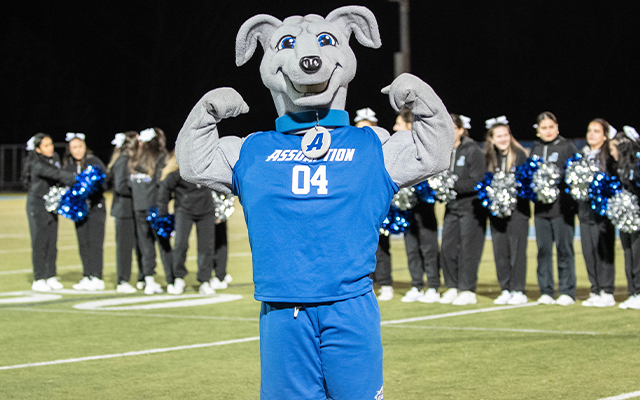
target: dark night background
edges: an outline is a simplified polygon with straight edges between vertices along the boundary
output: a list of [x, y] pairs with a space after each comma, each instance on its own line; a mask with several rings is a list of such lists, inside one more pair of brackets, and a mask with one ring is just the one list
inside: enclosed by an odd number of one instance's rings
[[[216, 87], [231, 86], [241, 93], [251, 108], [250, 114], [220, 124], [221, 134], [245, 135], [257, 130], [272, 129], [277, 115], [268, 90], [262, 85], [258, 69], [263, 50], [258, 49], [249, 64], [236, 68], [234, 56], [235, 36], [242, 23], [255, 14], [267, 13], [282, 19], [290, 15], [316, 13], [324, 16], [338, 6], [353, 4], [347, 1], [254, 2], [210, 0], [206, 1], [50, 2], [23, 2], [1, 11], [0, 124], [0, 144], [23, 143], [38, 131], [48, 132], [59, 143], [67, 131], [87, 133], [87, 145], [106, 161], [112, 152], [110, 142], [116, 132], [159, 126], [166, 131], [170, 150], [188, 111], [205, 92]], [[624, 124], [640, 128], [636, 99], [640, 2], [538, 1], [411, 1], [412, 72], [433, 86], [450, 111], [472, 117], [471, 136], [483, 140], [485, 119], [506, 114], [516, 137], [524, 141], [536, 138], [532, 125], [538, 113], [549, 109], [559, 118], [561, 134], [567, 137], [583, 137], [590, 119], [602, 116], [620, 130]], [[368, 49], [351, 40], [359, 64], [358, 73], [350, 85], [346, 106], [353, 119], [356, 109], [368, 106], [377, 111], [382, 125], [390, 129], [396, 116], [379, 90], [393, 80], [393, 53], [399, 49], [398, 4], [380, 0], [358, 3], [369, 7], [378, 18], [383, 45], [380, 50]]]

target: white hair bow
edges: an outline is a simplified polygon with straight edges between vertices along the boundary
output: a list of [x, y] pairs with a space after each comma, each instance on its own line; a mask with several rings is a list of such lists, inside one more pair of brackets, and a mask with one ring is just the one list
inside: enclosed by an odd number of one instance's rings
[[610, 125], [609, 128], [608, 133], [608, 137], [609, 139], [613, 139], [616, 135], [618, 131], [617, 130], [617, 129]]
[[376, 114], [372, 109], [368, 108], [369, 107], [357, 110], [357, 114], [353, 121], [356, 122], [356, 123], [363, 120], [367, 120], [372, 122], [376, 122], [379, 120], [376, 118]]
[[116, 148], [120, 148], [124, 142], [126, 137], [124, 133], [117, 133], [115, 136], [115, 137], [111, 142], [112, 145], [115, 145]]
[[68, 132], [67, 134], [66, 132], [66, 136], [65, 140], [68, 142], [70, 142], [72, 140], [77, 138], [84, 141], [85, 139], [85, 134], [81, 133], [76, 133]]
[[34, 145], [35, 139], [35, 135], [28, 140], [28, 141], [26, 145], [26, 150], [29, 151], [33, 151], [35, 148], [35, 143]]
[[470, 124], [471, 118], [468, 117], [463, 115], [459, 115], [463, 125], [462, 127], [465, 129], [471, 129], [471, 125]]
[[148, 142], [152, 140], [156, 135], [156, 131], [152, 128], [148, 128], [140, 132], [139, 136], [139, 140], [142, 142]]
[[508, 123], [507, 117], [503, 115], [496, 118], [489, 119], [485, 121], [486, 125], [486, 129], [489, 129], [494, 125], [499, 123], [507, 125]]
[[630, 126], [624, 126], [623, 129], [626, 136], [633, 141], [638, 141], [639, 138], [640, 140], [640, 136], [636, 130], [636, 129]]

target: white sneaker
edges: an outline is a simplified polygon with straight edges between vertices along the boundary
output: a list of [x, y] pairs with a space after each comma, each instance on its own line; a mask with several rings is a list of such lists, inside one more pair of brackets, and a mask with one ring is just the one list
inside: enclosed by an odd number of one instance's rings
[[136, 293], [136, 288], [135, 288], [128, 283], [123, 281], [116, 287], [116, 292], [119, 293], [127, 294]]
[[226, 289], [228, 288], [228, 284], [226, 280], [226, 276], [221, 282], [217, 277], [213, 277], [210, 281], [209, 284], [211, 288], [215, 290]]
[[446, 291], [443, 294], [439, 301], [442, 304], [451, 304], [458, 296], [458, 292], [456, 288], [451, 288]]
[[555, 304], [555, 301], [551, 296], [544, 294], [537, 300], [537, 303], [540, 305], [551, 305]]
[[41, 279], [39, 280], [33, 281], [32, 285], [31, 290], [41, 292], [47, 292], [52, 290], [52, 289], [47, 283], [45, 279]]
[[424, 291], [417, 290], [419, 289], [415, 287], [412, 287], [410, 291], [405, 294], [406, 295], [401, 298], [401, 302], [414, 302], [416, 301], [420, 298], [424, 296]]
[[421, 297], [417, 300], [423, 303], [435, 303], [440, 301], [440, 295], [438, 291], [434, 288], [430, 288], [425, 292], [424, 296]]
[[388, 301], [392, 299], [394, 294], [394, 291], [392, 286], [385, 285], [380, 287], [378, 299], [380, 301]]
[[136, 284], [137, 291], [138, 290], [144, 290], [146, 285], [145, 286], [145, 282], [142, 281], [138, 281]]
[[94, 290], [100, 291], [105, 289], [105, 285], [104, 280], [101, 279], [96, 277], [91, 277], [91, 281], [94, 288]]
[[51, 277], [46, 280], [46, 284], [53, 290], [60, 290], [64, 288], [64, 286], [59, 282], [57, 277]]
[[598, 294], [594, 293], [590, 293], [589, 296], [589, 298], [583, 301], [582, 301], [581, 305], [587, 307], [593, 307], [600, 297]]
[[160, 284], [156, 283], [153, 276], [146, 276], [145, 279], [145, 287], [144, 292], [146, 295], [150, 295], [163, 293], [163, 290]]
[[499, 305], [503, 305], [508, 304], [512, 297], [512, 294], [507, 290], [503, 290], [500, 296], [493, 301], [493, 303]]
[[629, 309], [640, 310], [640, 295], [636, 295], [632, 297], [629, 299], [634, 299], [629, 303], [627, 304], [627, 308]]
[[605, 291], [601, 291], [600, 295], [598, 299], [599, 300], [594, 301], [594, 306], [602, 308], [615, 306], [616, 303], [613, 294], [609, 294], [604, 292]]
[[199, 292], [202, 295], [213, 295], [216, 293], [214, 289], [211, 286], [209, 282], [205, 281], [200, 285]]
[[174, 281], [173, 288], [173, 293], [170, 294], [180, 295], [184, 293], [184, 290], [186, 285], [184, 279], [180, 278], [176, 278]]
[[231, 275], [227, 274], [226, 274], [223, 280], [223, 281], [227, 283], [227, 284], [232, 282], [233, 279]]
[[511, 298], [508, 302], [507, 304], [510, 305], [518, 305], [525, 304], [529, 301], [528, 300], [527, 296], [523, 293], [519, 291], [515, 292], [511, 292]]
[[640, 296], [638, 295], [635, 295], [631, 296], [625, 301], [619, 304], [619, 308], [622, 309], [634, 309], [634, 308], [629, 306], [634, 305], [638, 305], [636, 306], [640, 307]]
[[458, 305], [459, 306], [476, 304], [477, 302], [476, 294], [474, 292], [468, 291], [462, 291], [458, 297], [450, 304], [454, 305]]
[[575, 301], [569, 296], [565, 294], [563, 294], [559, 296], [555, 303], [556, 304], [562, 306], [567, 306], [575, 304]]
[[74, 290], [81, 291], [91, 291], [95, 290], [91, 278], [85, 276], [80, 280], [78, 284], [75, 284], [72, 286]]

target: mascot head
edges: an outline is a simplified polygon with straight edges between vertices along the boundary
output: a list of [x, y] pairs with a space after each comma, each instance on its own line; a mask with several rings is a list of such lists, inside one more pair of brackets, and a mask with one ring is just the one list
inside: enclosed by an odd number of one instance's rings
[[355, 6], [345, 6], [337, 9], [328, 14], [326, 18], [313, 14], [303, 16], [291, 16], [282, 21], [272, 16], [262, 14], [252, 17], [241, 26], [236, 39], [236, 65], [241, 66], [251, 58], [259, 40], [264, 50], [260, 71], [264, 85], [271, 91], [279, 116], [289, 113], [318, 108], [344, 109], [348, 83], [354, 78], [357, 65], [355, 56], [349, 45], [350, 35], [354, 34], [359, 43], [367, 47], [376, 48], [381, 47], [381, 42], [376, 19], [372, 12], [365, 7]]

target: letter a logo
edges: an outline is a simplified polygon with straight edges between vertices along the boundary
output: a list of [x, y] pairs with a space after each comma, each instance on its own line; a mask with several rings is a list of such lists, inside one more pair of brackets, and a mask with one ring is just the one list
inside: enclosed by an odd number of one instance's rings
[[323, 133], [318, 133], [313, 140], [311, 144], [308, 145], [306, 151], [316, 150], [320, 150], [322, 147], [323, 142], [322, 141], [323, 137]]
[[329, 149], [331, 144], [331, 136], [328, 130], [324, 127], [316, 126], [316, 127], [309, 129], [305, 134], [301, 142], [301, 149], [307, 158], [312, 159], [318, 159], [325, 155]]

